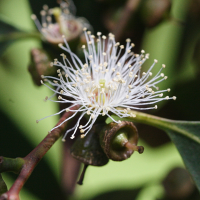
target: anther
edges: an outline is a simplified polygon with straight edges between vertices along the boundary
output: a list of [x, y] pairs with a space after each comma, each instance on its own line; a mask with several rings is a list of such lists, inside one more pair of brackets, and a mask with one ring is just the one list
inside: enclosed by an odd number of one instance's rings
[[50, 67], [53, 67], [54, 63], [52, 62], [50, 62]]
[[87, 111], [87, 115], [90, 115], [91, 114], [89, 110]]
[[80, 133], [84, 133], [84, 129], [82, 129], [81, 128]]
[[146, 75], [146, 72], [143, 72], [142, 74], [143, 76]]
[[134, 47], [136, 45], [133, 43], [131, 43], [131, 46]]
[[81, 125], [80, 124], [79, 129], [82, 129], [83, 126]]
[[93, 114], [91, 114], [91, 118], [94, 119], [95, 115]]
[[164, 73], [161, 73], [160, 76], [163, 77], [164, 77]]
[[174, 101], [175, 100], [178, 98], [175, 96], [172, 97]]
[[32, 14], [31, 17], [32, 20], [36, 20], [37, 18], [35, 14]]
[[136, 115], [132, 113], [131, 113], [130, 112], [131, 117], [134, 117], [135, 119]]
[[64, 44], [60, 43], [57, 45], [61, 48], [63, 45]]

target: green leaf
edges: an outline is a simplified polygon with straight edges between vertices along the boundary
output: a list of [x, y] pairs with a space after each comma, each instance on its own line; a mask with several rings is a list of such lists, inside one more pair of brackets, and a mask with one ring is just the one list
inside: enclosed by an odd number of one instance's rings
[[3, 179], [1, 173], [0, 176], [0, 197], [3, 193], [7, 192], [7, 187]]
[[[172, 130], [166, 130], [172, 141], [173, 141], [182, 157], [187, 168], [191, 174], [199, 190], [200, 190], [200, 161], [199, 157], [200, 153], [200, 144], [195, 141], [180, 134]], [[178, 124], [178, 125], [192, 134], [197, 135], [199, 139], [200, 137], [200, 122], [194, 123], [196, 122], [186, 122], [183, 124]]]
[[[1, 118], [0, 125], [1, 129], [0, 136], [0, 156], [14, 157], [22, 157], [32, 151], [36, 147], [26, 138], [24, 133], [22, 133], [21, 129], [6, 115], [7, 113], [2, 112], [0, 108], [0, 120]], [[31, 175], [29, 179], [26, 183], [24, 187], [26, 189], [32, 193], [36, 196], [41, 199], [55, 200], [56, 199], [62, 200], [66, 198], [65, 197], [60, 187], [60, 185], [47, 161], [44, 159], [42, 159], [39, 164], [34, 170], [33, 174]], [[9, 176], [14, 179], [16, 179], [16, 175], [12, 173], [9, 173]]]
[[10, 33], [16, 32], [20, 32], [20, 30], [12, 25], [6, 17], [1, 14], [0, 15], [0, 28], [1, 26], [0, 31], [0, 56], [4, 51], [14, 40], [15, 39], [9, 38], [11, 39], [6, 39], [5, 36], [7, 37]]
[[38, 32], [26, 32], [19, 29], [13, 25], [12, 24], [6, 17], [1, 14], [0, 15], [0, 50], [0, 56], [1, 56], [7, 47], [15, 41], [19, 39], [20, 39], [32, 38], [41, 39], [41, 34]]
[[0, 34], [7, 34], [11, 32], [18, 31], [20, 31], [18, 28], [13, 25], [12, 24], [7, 17], [1, 14], [0, 15], [0, 24], [1, 28], [0, 30]]
[[[186, 166], [193, 178], [200, 192], [200, 162], [199, 158], [200, 152], [200, 121], [182, 121], [172, 120], [166, 119], [143, 113], [134, 111], [128, 111], [132, 114], [136, 115], [136, 117], [132, 118], [131, 117], [122, 119], [117, 116], [114, 115], [110, 116], [116, 120], [130, 121], [142, 123], [157, 127], [165, 131], [169, 136], [176, 146], [178, 150], [181, 155]], [[106, 122], [107, 123], [113, 122], [112, 121], [112, 119], [108, 118], [107, 117]]]
[[135, 188], [137, 189], [133, 189], [115, 190], [103, 193], [104, 194], [100, 194], [92, 199], [93, 200], [100, 200], [104, 199], [115, 200], [122, 200], [120, 199], [132, 200], [136, 199], [138, 195], [142, 189], [143, 188]]

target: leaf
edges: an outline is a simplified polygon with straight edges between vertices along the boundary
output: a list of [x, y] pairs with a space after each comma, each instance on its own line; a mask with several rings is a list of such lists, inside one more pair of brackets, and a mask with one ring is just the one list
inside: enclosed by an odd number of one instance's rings
[[[1, 128], [0, 137], [0, 156], [5, 156], [14, 158], [17, 157], [22, 157], [24, 156], [34, 149], [35, 147], [25, 136], [16, 124], [11, 121], [6, 114], [1, 111], [1, 108], [0, 110], [0, 120], [1, 118], [0, 124]], [[26, 183], [24, 187], [36, 196], [41, 199], [45, 199], [52, 200], [58, 199], [60, 200], [65, 199], [64, 195], [60, 187], [60, 185], [54, 174], [53, 175], [52, 170], [48, 163], [45, 159], [42, 159], [39, 164], [34, 170], [33, 174], [31, 175], [29, 179]], [[12, 173], [8, 174], [14, 179], [16, 179], [16, 175]]]
[[2, 55], [5, 50], [10, 44], [19, 39], [22, 39], [33, 38], [41, 40], [41, 34], [38, 32], [29, 32], [23, 31], [19, 29], [13, 25], [12, 24], [6, 17], [1, 14], [0, 15], [0, 28], [1, 26], [0, 33], [0, 56]]
[[10, 34], [14, 32], [22, 32], [19, 29], [12, 25], [6, 17], [1, 14], [0, 15], [0, 28], [1, 26], [0, 31], [0, 57], [1, 55], [10, 44], [16, 40], [10, 37], [9, 39], [9, 34]]
[[[191, 174], [199, 190], [200, 190], [200, 161], [199, 157], [200, 153], [200, 144], [191, 139], [184, 136], [172, 130], [166, 130], [172, 141], [173, 141], [182, 157], [187, 168]], [[180, 127], [181, 127], [186, 130], [192, 134], [197, 135], [198, 138], [200, 138], [200, 122], [194, 123], [190, 122], [186, 122], [182, 124], [181, 123], [177, 125]]]
[[1, 173], [0, 176], [0, 197], [3, 193], [7, 192], [7, 187], [3, 179]]
[[132, 189], [116, 190], [110, 191], [99, 195], [93, 198], [92, 200], [100, 200], [104, 199], [115, 200], [122, 200], [120, 199], [132, 200], [136, 199], [142, 188], [138, 188], [136, 189]]
[[[132, 117], [122, 119], [117, 116], [113, 115], [111, 117], [115, 119], [113, 120], [130, 121], [137, 122], [147, 124], [153, 126], [154, 126], [163, 130], [167, 133], [176, 146], [178, 150], [181, 155], [186, 166], [193, 178], [196, 184], [199, 191], [200, 191], [200, 162], [199, 158], [200, 152], [200, 121], [182, 121], [172, 120], [166, 119], [143, 113], [134, 111], [128, 111], [131, 113], [137, 116], [133, 118], [130, 118]], [[112, 122], [112, 119], [108, 118], [107, 117], [106, 123], [108, 123]]]

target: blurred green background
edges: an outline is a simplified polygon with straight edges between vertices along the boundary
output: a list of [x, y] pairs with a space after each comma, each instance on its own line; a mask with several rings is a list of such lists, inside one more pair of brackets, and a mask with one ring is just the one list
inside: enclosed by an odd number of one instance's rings
[[[0, 123], [1, 127], [0, 142], [0, 155], [8, 157], [24, 157], [45, 137], [47, 133], [58, 121], [58, 117], [51, 117], [36, 124], [35, 120], [54, 113], [58, 110], [58, 105], [51, 102], [45, 103], [43, 99], [51, 94], [50, 90], [45, 87], [41, 87], [35, 86], [27, 69], [30, 59], [30, 49], [41, 46], [40, 40], [32, 39], [20, 40], [10, 45], [3, 53], [0, 60]], [[145, 49], [146, 52], [150, 53], [150, 59], [145, 63], [145, 67], [149, 67], [155, 58], [159, 61], [157, 65], [166, 64], [165, 74], [170, 78], [160, 84], [160, 88], [171, 88], [170, 96], [177, 95], [177, 102], [163, 102], [158, 105], [160, 109], [156, 112], [149, 112], [163, 117], [180, 120], [199, 120], [199, 80], [198, 76], [200, 71], [198, 65], [199, 56], [194, 57], [194, 50], [198, 40], [199, 30], [195, 29], [198, 24], [190, 18], [189, 12], [191, 1], [187, 0], [173, 0], [170, 12], [170, 16], [175, 19], [166, 20], [152, 28], [145, 28], [142, 36], [140, 49]], [[130, 159], [122, 162], [115, 162], [111, 161], [103, 167], [89, 167], [87, 171], [83, 186], [77, 186], [74, 195], [71, 199], [91, 199], [100, 194], [113, 190], [141, 188], [136, 200], [153, 200], [164, 195], [164, 191], [161, 182], [170, 170], [178, 166], [183, 166], [182, 160], [178, 152], [175, 147], [171, 142], [158, 144], [164, 136], [165, 132], [159, 132], [159, 136], [154, 134], [154, 129], [140, 127], [145, 139], [140, 139], [139, 144], [144, 146], [145, 150], [143, 154], [134, 153]], [[37, 200], [46, 199], [55, 199], [56, 195], [61, 193], [60, 185], [61, 175], [62, 143], [60, 139], [50, 150], [39, 164], [29, 179], [21, 193], [21, 199]], [[0, 0], [0, 13], [4, 15], [12, 24], [23, 30], [32, 31], [36, 31], [35, 25], [30, 17], [32, 13], [29, 1], [25, 0]], [[92, 0], [83, 2], [76, 0], [74, 2], [77, 7], [77, 15], [86, 17], [93, 27], [95, 32], [100, 30], [106, 33], [109, 31], [103, 25], [100, 17], [103, 16], [103, 4], [99, 1]], [[2, 175], [9, 188], [17, 176], [7, 173]], [[102, 15], [95, 19], [95, 11], [91, 9], [91, 13], [86, 12], [93, 3], [97, 8], [100, 4], [99, 11]], [[35, 3], [41, 10], [43, 3], [54, 5], [55, 1], [46, 1], [48, 0]], [[184, 25], [176, 21], [184, 21]], [[158, 143], [157, 145], [152, 145], [153, 143]], [[31, 1], [33, 5], [35, 1]], [[198, 45], [196, 48], [198, 53]]]

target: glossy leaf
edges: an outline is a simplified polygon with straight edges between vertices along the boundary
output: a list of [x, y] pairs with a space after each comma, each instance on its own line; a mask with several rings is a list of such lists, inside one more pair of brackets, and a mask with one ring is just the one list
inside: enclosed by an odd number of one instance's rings
[[[122, 119], [117, 116], [111, 116], [116, 120], [126, 120], [138, 122], [154, 126], [163, 130], [167, 132], [171, 139], [174, 143], [179, 151], [187, 168], [192, 176], [199, 190], [200, 190], [200, 163], [199, 159], [200, 149], [200, 121], [179, 121], [162, 118], [147, 114], [134, 111], [129, 111], [133, 114], [137, 116], [134, 118], [126, 118]], [[110, 123], [112, 120], [109, 118], [107, 118], [106, 123]]]
[[[184, 136], [172, 130], [166, 130], [171, 139], [175, 144], [181, 155], [187, 168], [191, 174], [199, 190], [200, 190], [200, 162], [199, 158], [200, 152], [200, 144], [191, 139]], [[198, 136], [199, 139], [200, 137], [200, 122], [198, 123], [189, 123], [181, 125], [184, 129], [193, 134]]]

